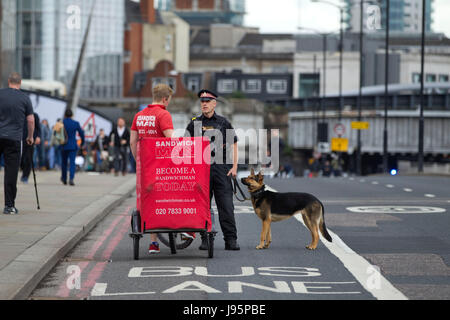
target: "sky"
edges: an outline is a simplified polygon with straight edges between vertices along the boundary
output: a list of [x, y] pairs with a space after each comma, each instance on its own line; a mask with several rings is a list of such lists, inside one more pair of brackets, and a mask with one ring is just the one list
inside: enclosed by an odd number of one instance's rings
[[[246, 0], [247, 4], [247, 15], [245, 21], [245, 26], [259, 27], [261, 33], [293, 33], [297, 32], [297, 27], [311, 28], [323, 32], [338, 32], [339, 28], [339, 13], [338, 9], [330, 5], [317, 3], [313, 3], [309, 0], [280, 0], [276, 1], [270, 0]], [[450, 37], [450, 20], [448, 17], [450, 14], [450, 0], [434, 0], [434, 9], [432, 29], [436, 32], [440, 32], [445, 33], [447, 37]], [[341, 4], [341, 0], [326, 0], [337, 4]]]

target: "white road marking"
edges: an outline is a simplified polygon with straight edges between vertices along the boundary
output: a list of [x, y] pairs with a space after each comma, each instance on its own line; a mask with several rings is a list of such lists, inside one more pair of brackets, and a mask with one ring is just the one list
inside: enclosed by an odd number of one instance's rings
[[435, 198], [436, 196], [433, 194], [425, 194], [425, 197], [431, 198]]
[[406, 192], [413, 192], [413, 190], [409, 188], [404, 188], [403, 190]]
[[127, 293], [116, 293], [108, 294], [106, 293], [107, 285], [106, 283], [96, 283], [94, 287], [91, 292], [91, 296], [94, 297], [105, 297], [122, 296], [126, 296], [147, 295], [151, 295], [155, 294], [155, 292], [151, 292]]
[[373, 181], [372, 184], [374, 185], [378, 185], [380, 183], [376, 181]]
[[365, 179], [361, 179], [360, 182], [363, 183], [365, 182]]
[[[320, 237], [322, 242], [329, 250], [333, 254], [343, 263], [345, 267], [358, 281], [362, 286], [378, 300], [409, 300], [406, 296], [392, 285], [389, 281], [378, 272], [377, 269], [361, 256], [356, 253], [342, 241], [342, 239], [329, 229], [327, 230], [333, 239], [333, 243], [329, 243], [328, 241], [323, 239], [321, 234]], [[375, 276], [379, 281], [379, 288], [374, 288], [370, 283]], [[297, 215], [294, 217], [306, 227], [301, 217]]]
[[349, 207], [345, 209], [349, 211], [357, 213], [380, 213], [387, 214], [408, 213], [412, 214], [414, 213], [418, 214], [425, 213], [442, 213], [447, 211], [443, 208], [434, 207], [412, 206], [398, 206], [392, 205], [394, 206], [375, 206], [353, 207]]
[[395, 186], [391, 184], [387, 184], [386, 187], [389, 188], [394, 188]]
[[[322, 242], [328, 249], [335, 256], [343, 263], [345, 267], [357, 280], [363, 287], [366, 290], [379, 300], [409, 300], [406, 296], [392, 285], [378, 270], [379, 269], [372, 265], [365, 259], [355, 252], [342, 241], [342, 239], [329, 229], [327, 230], [333, 239], [332, 244], [322, 238], [320, 234], [320, 238]], [[380, 285], [375, 288], [371, 285], [374, 277], [378, 279]], [[296, 214], [295, 218], [306, 227], [301, 216]]]

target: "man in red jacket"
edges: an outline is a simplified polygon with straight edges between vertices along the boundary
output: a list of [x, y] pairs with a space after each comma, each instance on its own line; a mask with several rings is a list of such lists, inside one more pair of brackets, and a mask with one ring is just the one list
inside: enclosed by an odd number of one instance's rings
[[[159, 84], [153, 90], [153, 103], [135, 116], [131, 129], [130, 145], [133, 156], [137, 159], [137, 144], [140, 138], [150, 137], [157, 138], [170, 138], [173, 136], [174, 130], [172, 118], [170, 113], [166, 109], [170, 103], [174, 91], [168, 86], [164, 84]], [[151, 242], [149, 249], [149, 254], [154, 254], [160, 252], [156, 234], [151, 234]]]

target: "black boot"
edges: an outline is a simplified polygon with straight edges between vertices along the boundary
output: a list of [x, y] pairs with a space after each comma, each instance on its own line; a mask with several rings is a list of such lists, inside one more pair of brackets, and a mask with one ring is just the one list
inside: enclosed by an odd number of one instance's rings
[[200, 248], [199, 246], [199, 250], [204, 250], [204, 251], [208, 250], [208, 239], [206, 234], [205, 233], [201, 233], [201, 238], [202, 242]]
[[237, 243], [236, 239], [227, 239], [229, 240], [225, 240], [225, 250], [234, 251], [239, 251], [240, 249], [239, 245]]

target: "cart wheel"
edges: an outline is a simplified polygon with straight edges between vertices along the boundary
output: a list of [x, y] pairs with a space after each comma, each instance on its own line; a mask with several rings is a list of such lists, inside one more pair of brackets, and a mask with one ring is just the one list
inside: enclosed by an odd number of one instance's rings
[[[185, 249], [191, 245], [193, 241], [193, 239], [189, 239], [183, 240], [179, 238], [180, 233], [176, 233], [178, 234], [174, 234], [174, 236], [176, 244], [176, 248], [177, 250], [181, 250]], [[162, 243], [168, 247], [170, 247], [170, 242], [168, 238], [168, 237], [165, 236], [165, 234], [158, 234], [158, 238]]]
[[140, 238], [138, 236], [134, 236], [133, 239], [133, 246], [134, 256], [134, 260], [139, 260], [139, 246]]
[[213, 233], [209, 233], [208, 236], [208, 256], [209, 258], [213, 258], [214, 254], [214, 235]]
[[174, 233], [169, 233], [169, 240], [171, 252], [172, 254], [176, 254], [177, 253], [175, 237]]

